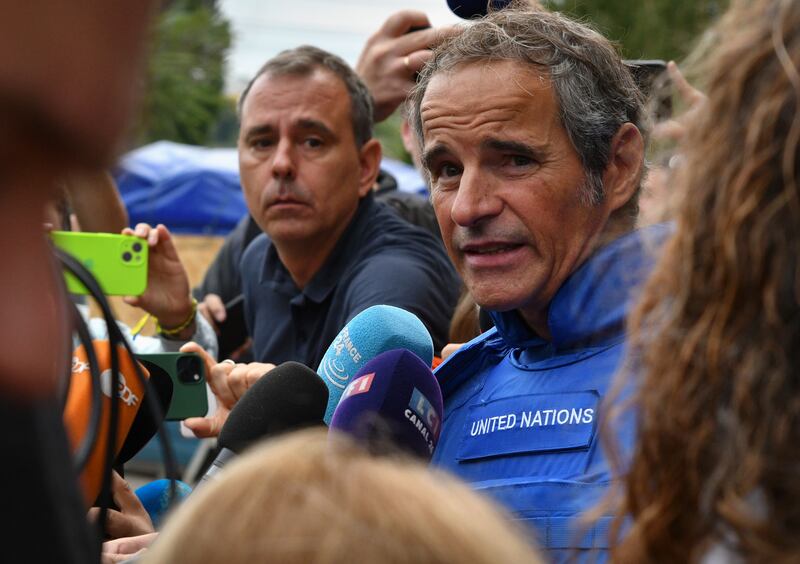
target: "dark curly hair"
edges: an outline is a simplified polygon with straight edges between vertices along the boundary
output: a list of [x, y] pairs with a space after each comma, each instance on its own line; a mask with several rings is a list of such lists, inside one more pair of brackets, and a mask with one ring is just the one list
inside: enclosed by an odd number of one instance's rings
[[800, 78], [800, 2], [785, 0], [736, 0], [714, 29], [714, 47], [703, 72], [708, 99], [701, 117], [690, 126], [683, 148], [686, 160], [675, 181], [683, 196], [675, 230], [630, 320], [632, 353], [628, 376], [636, 389], [634, 403], [639, 436], [624, 484], [617, 491], [616, 562], [697, 562], [711, 546], [724, 545], [751, 562], [800, 561], [800, 271], [800, 195], [798, 191], [798, 162]]

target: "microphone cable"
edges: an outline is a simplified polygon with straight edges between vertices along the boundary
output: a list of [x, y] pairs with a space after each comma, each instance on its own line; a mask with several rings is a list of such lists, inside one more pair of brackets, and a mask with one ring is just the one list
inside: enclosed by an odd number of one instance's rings
[[[102, 538], [106, 529], [107, 511], [112, 500], [111, 485], [112, 472], [115, 456], [119, 409], [118, 403], [113, 396], [119, 385], [119, 362], [117, 346], [121, 346], [135, 359], [132, 348], [118, 326], [110, 306], [101, 288], [91, 273], [73, 256], [57, 247], [53, 247], [54, 253], [63, 267], [73, 274], [84, 286], [101, 309], [107, 326], [111, 359], [111, 379], [112, 399], [111, 403], [109, 433], [103, 479], [99, 497], [100, 503], [100, 529]], [[167, 504], [171, 504], [177, 495], [176, 477], [177, 471], [173, 448], [164, 424], [160, 406], [155, 397], [156, 392], [153, 386], [145, 376], [139, 363], [134, 361], [133, 366], [137, 378], [146, 391], [144, 398], [152, 417], [159, 422], [158, 430], [166, 476], [170, 481], [170, 485]], [[96, 402], [101, 385], [98, 379], [92, 390], [93, 403], [90, 421], [96, 417], [98, 422], [93, 431], [92, 441], [87, 451], [91, 452], [93, 445], [97, 438], [102, 401]], [[91, 345], [91, 340], [88, 330], [84, 325], [85, 331], [81, 340], [87, 338]], [[93, 345], [87, 348], [87, 359], [90, 353], [94, 356]], [[95, 357], [93, 379], [97, 370], [97, 362]]]

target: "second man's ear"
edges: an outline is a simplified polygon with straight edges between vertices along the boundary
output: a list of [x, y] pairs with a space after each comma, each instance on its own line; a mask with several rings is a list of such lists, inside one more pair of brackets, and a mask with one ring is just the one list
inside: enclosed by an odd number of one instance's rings
[[382, 157], [382, 147], [378, 140], [373, 138], [364, 143], [360, 150], [360, 160], [361, 170], [359, 186], [359, 197], [365, 197], [373, 187], [377, 179], [380, 169], [380, 165]]

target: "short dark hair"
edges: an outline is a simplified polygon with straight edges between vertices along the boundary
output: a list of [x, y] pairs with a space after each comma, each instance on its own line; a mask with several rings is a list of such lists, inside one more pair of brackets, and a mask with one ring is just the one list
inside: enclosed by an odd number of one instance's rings
[[[519, 2], [513, 2], [511, 8], [499, 10], [468, 24], [463, 31], [434, 49], [433, 57], [421, 72], [419, 80], [408, 101], [409, 119], [419, 142], [423, 142], [420, 106], [428, 85], [434, 75], [451, 71], [462, 65], [484, 61], [515, 61], [548, 73], [559, 105], [560, 119], [573, 146], [581, 159], [586, 176], [585, 201], [595, 204], [603, 201], [602, 175], [610, 159], [611, 140], [622, 125], [627, 122], [634, 124], [646, 139], [646, 119], [642, 94], [612, 43], [591, 28], [557, 13], [528, 8]], [[628, 211], [634, 218], [638, 209], [638, 192], [631, 200]]]
[[255, 81], [264, 74], [275, 76], [288, 75], [306, 77], [318, 69], [328, 70], [343, 81], [351, 100], [351, 117], [356, 144], [360, 147], [373, 137], [373, 99], [368, 89], [352, 68], [342, 58], [314, 46], [304, 45], [293, 49], [285, 50], [266, 62], [249, 82], [243, 91], [238, 101], [237, 110], [240, 117], [244, 102]]

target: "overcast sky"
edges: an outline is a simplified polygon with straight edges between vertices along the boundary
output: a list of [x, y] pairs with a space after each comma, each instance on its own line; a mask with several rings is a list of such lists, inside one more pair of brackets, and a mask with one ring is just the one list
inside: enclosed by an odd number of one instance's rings
[[434, 26], [443, 25], [460, 21], [448, 8], [445, 0], [404, 0], [400, 2], [387, 0], [220, 0], [220, 7], [231, 22], [234, 38], [228, 61], [226, 90], [230, 93], [239, 93], [248, 80], [267, 59], [282, 50], [304, 44], [311, 44], [335, 53], [354, 65], [365, 41], [391, 14], [402, 9], [416, 9], [426, 13]]

